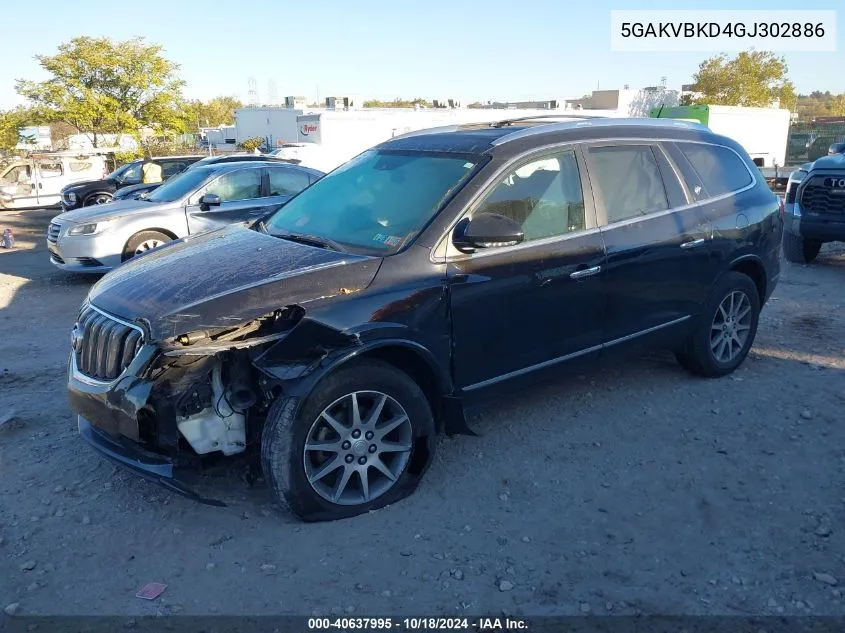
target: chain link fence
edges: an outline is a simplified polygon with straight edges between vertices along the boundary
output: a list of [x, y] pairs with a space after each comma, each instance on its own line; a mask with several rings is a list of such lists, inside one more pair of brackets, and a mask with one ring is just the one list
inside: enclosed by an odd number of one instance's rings
[[786, 161], [788, 165], [799, 165], [807, 162], [811, 162], [827, 154], [831, 144], [845, 141], [845, 123], [816, 123], [808, 122], [795, 124], [790, 127], [787, 143]]

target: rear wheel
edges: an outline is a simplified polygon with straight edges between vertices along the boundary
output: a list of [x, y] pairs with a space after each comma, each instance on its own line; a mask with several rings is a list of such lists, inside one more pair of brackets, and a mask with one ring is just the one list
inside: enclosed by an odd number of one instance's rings
[[130, 238], [125, 247], [123, 255], [123, 262], [135, 256], [156, 248], [172, 240], [170, 236], [159, 231], [154, 231], [141, 231]]
[[823, 243], [817, 240], [810, 240], [788, 233], [784, 233], [783, 242], [784, 254], [787, 260], [793, 263], [808, 264], [815, 260]]
[[734, 271], [725, 274], [717, 284], [700, 317], [698, 325], [683, 350], [676, 354], [679, 363], [689, 371], [705, 377], [720, 377], [733, 372], [745, 359], [753, 343], [757, 330], [760, 308], [760, 299], [756, 285], [747, 275]]
[[106, 203], [111, 202], [113, 197], [111, 194], [104, 192], [101, 192], [92, 194], [85, 198], [83, 202], [83, 206], [92, 206]]
[[261, 451], [264, 476], [279, 501], [301, 519], [311, 521], [346, 518], [388, 505], [410, 494], [417, 486], [434, 453], [435, 443], [435, 427], [429, 403], [419, 386], [405, 373], [393, 366], [374, 361], [364, 361], [341, 369], [322, 380], [300, 407], [295, 400], [281, 396], [268, 413], [263, 432]]

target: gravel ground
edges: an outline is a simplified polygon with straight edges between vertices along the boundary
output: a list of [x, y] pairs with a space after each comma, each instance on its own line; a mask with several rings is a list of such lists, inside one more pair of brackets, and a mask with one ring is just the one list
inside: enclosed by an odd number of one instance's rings
[[[250, 489], [234, 470], [209, 473], [199, 481], [200, 490], [230, 503], [225, 509], [199, 505], [118, 470], [87, 448], [76, 434], [74, 417], [66, 404], [64, 371], [71, 325], [92, 279], [62, 274], [49, 264], [42, 237], [51, 211], [0, 212], [0, 228], [13, 227], [20, 248], [0, 252], [0, 604], [22, 614], [357, 614], [562, 614], [845, 614], [845, 527], [845, 428], [841, 412], [845, 403], [845, 248], [827, 245], [817, 263], [809, 267], [787, 266], [774, 296], [763, 312], [757, 341], [747, 362], [732, 377], [711, 381], [690, 377], [662, 353], [602, 367], [572, 379], [538, 386], [485, 411], [473, 422], [481, 437], [445, 438], [424, 483], [413, 497], [378, 512], [343, 522], [302, 525], [275, 508], [261, 483]], [[150, 580], [168, 584], [165, 592], [153, 602], [136, 599], [135, 592]]]

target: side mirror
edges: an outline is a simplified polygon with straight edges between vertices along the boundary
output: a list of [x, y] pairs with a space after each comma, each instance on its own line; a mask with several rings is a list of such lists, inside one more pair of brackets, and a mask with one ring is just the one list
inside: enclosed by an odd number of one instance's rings
[[841, 154], [845, 154], [845, 142], [837, 142], [839, 143], [834, 143], [830, 145], [828, 152], [829, 155]]
[[210, 207], [214, 206], [218, 206], [222, 203], [218, 195], [206, 193], [200, 198], [199, 203], [202, 210], [209, 210]]
[[472, 252], [479, 248], [485, 248], [516, 245], [524, 240], [524, 234], [521, 226], [515, 221], [503, 215], [491, 213], [484, 213], [472, 219], [465, 218], [453, 229], [452, 242], [462, 252]]

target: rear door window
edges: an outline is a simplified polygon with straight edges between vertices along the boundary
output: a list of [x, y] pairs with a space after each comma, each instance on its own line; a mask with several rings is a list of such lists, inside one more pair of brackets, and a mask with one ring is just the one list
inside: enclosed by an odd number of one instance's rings
[[213, 182], [205, 189], [205, 193], [219, 196], [221, 202], [229, 202], [253, 199], [260, 197], [261, 169], [244, 169], [237, 171], [226, 173]]
[[162, 178], [166, 179], [185, 170], [187, 166], [187, 164], [183, 162], [165, 162], [161, 164], [162, 170]]
[[309, 186], [310, 182], [309, 176], [304, 172], [294, 169], [282, 167], [272, 167], [268, 169], [269, 175], [269, 196], [292, 196]]
[[669, 209], [669, 204], [659, 165], [651, 145], [620, 145], [618, 146], [591, 146], [588, 151], [590, 176], [603, 201], [608, 224], [622, 221]]
[[[718, 196], [737, 191], [753, 183], [753, 178], [744, 161], [732, 150], [724, 146], [695, 143], [678, 143], [677, 147], [689, 163], [706, 191], [709, 197]], [[702, 199], [699, 194], [696, 199]], [[691, 190], [695, 183], [691, 183]]]
[[44, 162], [39, 164], [39, 175], [43, 178], [60, 177], [63, 173], [62, 163], [58, 162]]

